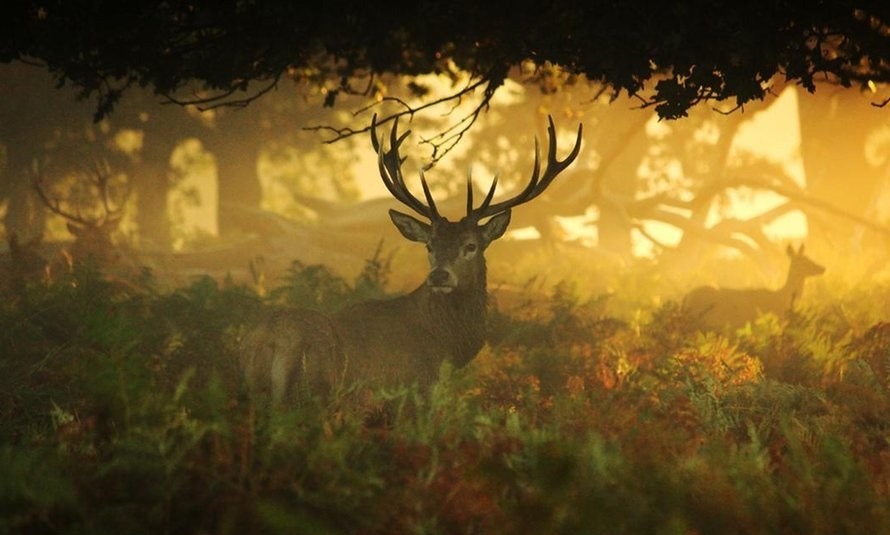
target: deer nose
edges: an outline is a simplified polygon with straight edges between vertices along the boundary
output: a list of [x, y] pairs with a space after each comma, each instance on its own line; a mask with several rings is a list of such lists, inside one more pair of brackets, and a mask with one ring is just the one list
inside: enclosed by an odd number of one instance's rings
[[441, 268], [437, 268], [430, 272], [428, 279], [428, 284], [431, 286], [438, 287], [451, 286], [451, 277], [448, 271]]

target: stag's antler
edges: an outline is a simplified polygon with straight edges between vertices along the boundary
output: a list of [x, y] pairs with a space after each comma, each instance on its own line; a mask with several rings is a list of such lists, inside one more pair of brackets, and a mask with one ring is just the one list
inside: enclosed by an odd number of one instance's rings
[[[582, 136], [582, 125], [579, 124], [577, 139], [571, 152], [564, 160], [558, 160], [556, 156], [556, 133], [552, 117], [548, 116], [549, 125], [548, 129], [549, 143], [547, 164], [542, 175], [540, 168], [540, 154], [537, 136], [535, 140], [535, 157], [533, 174], [527, 186], [515, 196], [503, 201], [491, 205], [499, 178], [496, 175], [488, 192], [479, 208], [473, 208], [473, 190], [472, 179], [468, 174], [467, 185], [467, 218], [476, 221], [489, 217], [530, 201], [543, 193], [554, 179], [559, 174], [571, 164], [579, 154]], [[410, 130], [399, 136], [397, 132], [398, 118], [394, 118], [394, 124], [390, 134], [390, 150], [384, 150], [376, 134], [376, 114], [372, 117], [371, 132], [372, 145], [378, 156], [378, 165], [381, 177], [388, 190], [395, 198], [421, 215], [432, 220], [441, 219], [421, 169], [420, 177], [427, 203], [425, 204], [408, 190], [401, 171], [402, 159], [397, 151], [405, 138], [410, 134]]]
[[373, 148], [378, 155], [378, 167], [383, 182], [393, 197], [418, 213], [432, 221], [441, 218], [437, 210], [422, 170], [420, 172], [421, 181], [427, 204], [415, 197], [408, 189], [401, 172], [401, 165], [404, 159], [400, 157], [398, 150], [405, 138], [410, 134], [410, 129], [400, 136], [397, 133], [398, 117], [394, 118], [394, 123], [390, 133], [390, 147], [388, 151], [384, 150], [381, 143], [378, 139], [376, 131], [376, 114], [372, 117], [371, 130], [371, 139]]
[[95, 186], [101, 196], [102, 215], [98, 217], [86, 217], [79, 208], [75, 208], [73, 212], [63, 208], [60, 199], [50, 197], [46, 190], [42, 174], [38, 174], [33, 181], [33, 188], [42, 202], [50, 211], [62, 217], [66, 220], [89, 228], [98, 228], [103, 226], [107, 223], [114, 222], [120, 219], [123, 214], [123, 210], [126, 199], [129, 195], [129, 191], [123, 196], [124, 200], [115, 208], [111, 206], [111, 201], [109, 197], [109, 187], [110, 173], [108, 169], [102, 169], [98, 163], [90, 170], [92, 186]]
[[576, 141], [572, 150], [566, 158], [560, 161], [556, 156], [556, 133], [552, 117], [548, 116], [548, 129], [549, 143], [547, 164], [542, 176], [540, 172], [540, 157], [538, 140], [535, 136], [535, 157], [533, 174], [527, 186], [515, 196], [495, 204], [491, 204], [497, 184], [498, 178], [496, 174], [488, 193], [479, 208], [473, 208], [471, 179], [468, 177], [467, 193], [468, 197], [467, 208], [467, 217], [476, 220], [495, 215], [517, 206], [528, 202], [543, 193], [554, 179], [573, 162], [579, 153], [582, 137], [582, 131], [583, 125], [579, 123]]

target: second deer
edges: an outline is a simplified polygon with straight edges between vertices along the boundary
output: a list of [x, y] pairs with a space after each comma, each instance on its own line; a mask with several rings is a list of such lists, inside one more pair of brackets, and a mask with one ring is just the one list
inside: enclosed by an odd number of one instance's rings
[[130, 194], [127, 188], [115, 195], [112, 190], [116, 189], [112, 185], [113, 172], [107, 165], [97, 163], [77, 176], [82, 180], [81, 187], [87, 187], [91, 192], [90, 201], [94, 208], [93, 213], [85, 213], [78, 207], [63, 207], [63, 201], [49, 192], [42, 176], [38, 175], [33, 182], [35, 192], [46, 209], [64, 219], [69, 232], [75, 240], [67, 247], [62, 250], [60, 257], [52, 261], [57, 271], [63, 269], [70, 271], [74, 265], [90, 261], [104, 270], [121, 267], [123, 256], [123, 249], [112, 241], [112, 236], [120, 224], [124, 213], [124, 207]]
[[826, 269], [805, 255], [803, 244], [796, 251], [789, 245], [785, 251], [791, 260], [785, 285], [776, 290], [763, 288], [743, 289], [717, 288], [706, 286], [697, 288], [689, 293], [683, 301], [684, 308], [698, 320], [702, 326], [712, 329], [737, 328], [744, 326], [747, 322], [755, 320], [761, 314], [771, 313], [781, 317], [792, 308], [794, 304], [801, 296], [806, 278], [823, 274]]
[[247, 332], [239, 349], [239, 360], [247, 385], [252, 392], [261, 392], [280, 402], [301, 391], [322, 392], [360, 380], [389, 385], [414, 382], [428, 384], [435, 380], [442, 363], [448, 359], [458, 368], [473, 359], [484, 343], [488, 294], [484, 252], [489, 245], [504, 234], [510, 221], [511, 209], [538, 197], [561, 172], [573, 162], [580, 150], [582, 129], [580, 124], [574, 148], [563, 161], [556, 158], [556, 134], [553, 121], [549, 120], [549, 148], [545, 170], [541, 173], [537, 140], [533, 173], [527, 186], [515, 196], [499, 202], [493, 202], [497, 181], [496, 177], [482, 203], [474, 208], [471, 182], [468, 177], [466, 216], [453, 223], [439, 213], [422, 173], [420, 177], [426, 202], [414, 196], [407, 187], [401, 169], [400, 145], [411, 131], [398, 135], [397, 119], [390, 132], [389, 150], [385, 150], [376, 134], [376, 115], [371, 126], [371, 144], [377, 153], [380, 177], [392, 196], [423, 219], [394, 210], [389, 211], [391, 220], [406, 239], [426, 245], [430, 267], [425, 282], [409, 294], [389, 299], [357, 303], [330, 316], [307, 310], [293, 309], [274, 311]]

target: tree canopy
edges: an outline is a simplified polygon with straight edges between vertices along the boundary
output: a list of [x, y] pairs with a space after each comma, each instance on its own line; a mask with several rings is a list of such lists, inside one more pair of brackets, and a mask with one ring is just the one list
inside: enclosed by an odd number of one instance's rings
[[[628, 2], [450, 2], [420, 0], [398, 6], [346, 1], [306, 2], [228, 0], [222, 1], [187, 0], [114, 2], [110, 1], [33, 0], [8, 3], [0, 12], [0, 61], [26, 60], [44, 63], [60, 84], [73, 84], [86, 97], [97, 99], [97, 119], [107, 114], [128, 87], [143, 86], [176, 101], [204, 105], [245, 104], [288, 77], [325, 86], [328, 106], [342, 93], [373, 94], [376, 76], [469, 72], [474, 88], [492, 96], [516, 65], [530, 61], [537, 67], [527, 81], [547, 89], [546, 65], [602, 83], [607, 90], [636, 97], [641, 106], [654, 106], [660, 118], [682, 118], [694, 104], [704, 101], [726, 101], [737, 107], [764, 98], [774, 77], [813, 90], [818, 79], [872, 88], [890, 81], [890, 3], [841, 0], [821, 2], [772, 1], [719, 3], [694, 0], [649, 4]], [[876, 94], [875, 105], [888, 102]]]

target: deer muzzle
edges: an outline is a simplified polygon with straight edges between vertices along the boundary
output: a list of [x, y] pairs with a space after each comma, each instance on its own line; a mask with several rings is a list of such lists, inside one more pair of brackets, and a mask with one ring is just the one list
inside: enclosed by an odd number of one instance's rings
[[434, 293], [449, 293], [457, 287], [457, 278], [451, 270], [444, 268], [436, 268], [431, 271], [427, 279], [427, 284]]

